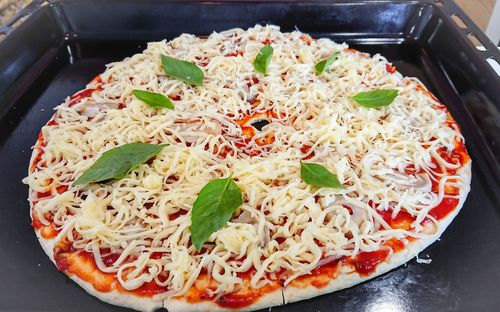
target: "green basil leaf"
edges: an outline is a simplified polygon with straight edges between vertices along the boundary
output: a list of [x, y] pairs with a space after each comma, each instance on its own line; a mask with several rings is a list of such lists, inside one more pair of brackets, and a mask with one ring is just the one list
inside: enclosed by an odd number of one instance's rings
[[149, 105], [150, 107], [159, 108], [163, 107], [171, 109], [175, 109], [174, 108], [173, 104], [170, 99], [163, 95], [158, 93], [140, 90], [133, 90], [132, 92], [135, 97]]
[[315, 65], [316, 74], [319, 75], [321, 75], [325, 70], [329, 68], [331, 64], [335, 61], [340, 53], [338, 52], [334, 54], [329, 58], [320, 62]]
[[231, 176], [227, 178], [214, 180], [208, 183], [203, 187], [193, 205], [191, 219], [192, 223], [190, 228], [192, 241], [197, 251], [201, 250], [202, 246], [212, 233], [220, 229], [227, 224], [235, 210], [242, 204], [242, 196], [241, 191], [237, 184], [233, 181]]
[[175, 78], [184, 82], [188, 84], [193, 85], [201, 86], [204, 78], [204, 73], [199, 67], [192, 63], [183, 60], [179, 60], [168, 56], [162, 55], [161, 59], [164, 71], [166, 75]]
[[386, 89], [384, 90], [377, 90], [365, 92], [361, 92], [352, 97], [358, 104], [364, 107], [371, 108], [377, 108], [391, 104], [398, 94], [398, 90], [394, 89]]
[[130, 143], [114, 148], [103, 153], [101, 157], [74, 182], [73, 185], [77, 185], [110, 180], [118, 180], [124, 178], [130, 171], [159, 153], [165, 145], [160, 145], [137, 143]]
[[333, 174], [324, 167], [318, 164], [312, 163], [305, 163], [301, 162], [301, 176], [304, 182], [308, 183], [307, 184], [319, 187], [323, 187], [336, 188], [343, 189], [344, 187], [339, 181], [336, 175]]
[[254, 61], [254, 69], [258, 72], [263, 74], [266, 75], [268, 71], [268, 67], [271, 61], [272, 56], [274, 51], [273, 47], [268, 44], [261, 48]]

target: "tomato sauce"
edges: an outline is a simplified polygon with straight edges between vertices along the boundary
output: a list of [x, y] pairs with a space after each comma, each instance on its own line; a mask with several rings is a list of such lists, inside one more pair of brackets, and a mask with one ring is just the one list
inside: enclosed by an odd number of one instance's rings
[[70, 107], [76, 104], [82, 100], [82, 99], [90, 97], [94, 92], [98, 90], [102, 90], [102, 83], [103, 83], [101, 78], [99, 74], [90, 82], [96, 84], [96, 88], [85, 89], [80, 91], [76, 93], [70, 97], [70, 101], [68, 105]]
[[158, 294], [166, 292], [168, 289], [167, 287], [158, 285], [155, 281], [151, 281], [151, 282], [144, 283], [142, 286], [134, 290], [130, 291], [129, 292], [133, 293], [139, 296], [146, 297], [151, 297]]
[[39, 218], [37, 214], [33, 212], [32, 215], [32, 222], [31, 224], [34, 229], [38, 230], [44, 225]]
[[389, 64], [386, 64], [386, 70], [387, 72], [392, 74], [393, 73], [396, 71], [396, 67]]
[[[265, 112], [252, 114], [253, 115], [246, 115], [240, 119], [233, 121], [238, 125], [239, 125], [242, 131], [244, 139], [244, 142], [234, 144], [239, 148], [245, 148], [247, 145], [257, 133], [257, 129], [251, 125], [253, 122], [258, 121], [263, 119], [267, 120], [271, 118], [276, 118], [276, 114], [270, 110]], [[264, 146], [272, 144], [275, 140], [274, 134], [268, 132], [266, 135], [255, 140], [255, 143], [260, 146]], [[232, 155], [233, 151], [229, 147], [224, 147], [222, 151], [218, 155], [224, 158], [228, 154]], [[257, 156], [262, 152], [258, 150], [251, 150], [249, 151], [245, 151], [246, 154], [250, 156]], [[260, 104], [260, 100], [258, 100]], [[252, 101], [255, 102], [256, 100]]]
[[[309, 152], [312, 147], [313, 146], [307, 145], [303, 145], [300, 149], [303, 154], [305, 154], [309, 153]], [[304, 161], [305, 160], [311, 159], [315, 155], [314, 151], [308, 155], [304, 157]]]
[[34, 172], [37, 168], [38, 164], [42, 161], [42, 157], [45, 152], [43, 149], [46, 145], [47, 144], [44, 139], [42, 132], [40, 131], [38, 134], [37, 139], [37, 143], [35, 148], [34, 153], [36, 152], [37, 153], [30, 168], [30, 173]]
[[223, 295], [216, 300], [210, 295], [209, 290], [214, 291], [217, 287], [216, 283], [206, 272], [202, 272], [195, 283], [183, 297], [182, 295], [182, 299], [190, 303], [196, 303], [204, 301], [212, 301], [221, 307], [234, 309], [246, 307], [256, 302], [261, 297], [282, 287], [278, 281], [270, 279], [272, 283], [257, 289], [251, 288], [250, 281], [255, 272], [255, 268], [253, 268], [245, 272], [241, 272], [236, 275], [243, 280], [242, 288], [234, 292]]
[[[461, 169], [470, 159], [466, 149], [464, 143], [456, 140], [455, 142], [453, 151], [449, 152], [444, 148], [437, 149], [438, 154], [446, 161], [450, 163], [459, 164]], [[446, 197], [441, 202], [441, 203], [432, 209], [429, 214], [438, 220], [444, 218], [456, 208], [459, 202], [458, 198], [452, 198]], [[445, 186], [444, 190], [446, 195], [455, 196], [459, 195], [459, 188], [452, 186]], [[439, 185], [440, 177], [435, 177], [431, 179], [432, 183], [432, 192], [437, 194], [439, 191]], [[451, 169], [447, 168], [446, 171], [450, 176], [456, 174], [457, 169]], [[433, 162], [437, 165], [437, 161], [433, 158]], [[445, 170], [435, 170], [441, 173]]]
[[209, 294], [209, 290], [213, 291], [216, 289], [214, 288], [210, 288], [202, 290], [200, 290], [197, 288], [193, 286], [183, 297], [187, 302], [192, 303], [197, 303], [203, 301], [212, 301], [213, 297], [213, 296]]
[[362, 252], [353, 258], [349, 258], [347, 261], [348, 264], [354, 267], [355, 271], [362, 276], [367, 276], [373, 273], [378, 265], [379, 264], [387, 259], [390, 251], [389, 249], [380, 249], [380, 250], [369, 252]]
[[258, 293], [254, 294], [245, 294], [241, 295], [233, 293], [229, 293], [220, 297], [216, 302], [219, 306], [227, 308], [233, 308], [231, 309], [242, 308], [248, 306], [257, 301], [257, 299], [261, 297], [262, 296]]
[[[99, 270], [91, 253], [66, 249], [61, 252], [55, 252], [54, 257], [59, 270], [76, 276], [92, 284], [97, 291], [106, 292], [115, 290], [127, 293], [133, 293], [140, 296], [149, 297], [167, 291], [167, 287], [157, 285], [154, 281], [146, 283], [137, 289], [127, 292], [119, 283], [114, 273], [104, 273]], [[388, 258], [390, 251], [399, 252], [405, 248], [405, 244], [399, 239], [391, 239], [384, 244], [386, 248], [370, 252], [361, 252], [357, 256], [349, 258], [342, 257], [314, 269], [310, 274], [299, 277], [289, 284], [296, 287], [306, 287], [310, 285], [320, 288], [327, 286], [330, 281], [338, 276], [340, 267], [345, 264], [354, 268], [355, 272], [363, 276], [367, 276], [373, 273], [378, 265]], [[245, 287], [239, 291], [223, 295], [214, 302], [220, 306], [227, 308], [244, 308], [254, 303], [264, 295], [282, 287], [279, 282], [256, 289]], [[415, 219], [412, 215], [405, 211], [401, 211], [392, 219], [392, 211], [379, 212], [384, 220], [393, 228], [409, 230]], [[249, 142], [256, 133], [256, 129], [249, 125], [253, 121], [266, 118], [275, 117], [272, 111], [247, 116], [235, 121], [242, 129], [245, 138], [245, 142]], [[462, 142], [455, 142], [455, 148], [451, 153], [443, 149], [438, 150], [439, 155], [448, 162], [463, 165], [467, 163], [470, 159]], [[451, 198], [445, 198], [441, 203], [430, 211], [430, 215], [439, 220], [443, 218], [456, 208], [459, 199]], [[211, 288], [210, 281], [205, 288], [199, 289], [193, 286], [184, 297], [187, 301], [192, 303], [213, 299], [206, 290]], [[54, 238], [58, 232], [52, 224], [44, 225], [37, 216], [33, 213], [32, 227], [39, 230], [43, 238]], [[70, 106], [75, 104], [82, 99], [91, 96], [97, 89], [87, 89], [77, 93], [71, 97]], [[102, 258], [105, 266], [110, 266], [118, 260], [119, 254], [112, 253]], [[245, 280], [244, 285], [248, 286], [250, 280], [255, 271], [251, 270], [237, 275]], [[271, 133], [256, 144], [262, 145], [274, 142], [274, 137]], [[31, 170], [35, 169], [40, 161], [44, 152], [40, 149], [34, 160]], [[169, 220], [174, 220], [188, 211], [180, 210], [173, 214], [169, 215]], [[417, 89], [425, 93], [437, 101], [433, 94], [417, 84]], [[312, 146], [305, 145], [300, 148], [303, 154], [307, 154]], [[392, 73], [396, 72], [396, 67], [386, 64], [387, 72]], [[243, 51], [238, 51], [225, 55], [229, 57], [243, 55]], [[60, 186], [55, 189], [60, 193], [67, 191], [68, 186]], [[50, 196], [51, 192], [37, 193], [38, 198]], [[38, 137], [39, 145], [44, 146], [41, 132]], [[437, 192], [438, 181], [433, 181], [433, 191]], [[153, 253], [152, 259], [157, 259], [161, 257], [161, 253]], [[252, 78], [248, 86], [259, 82], [257, 78]], [[46, 125], [51, 126], [57, 125], [56, 121], [52, 120]], [[358, 53], [358, 51], [347, 48], [347, 52]], [[200, 275], [200, 279], [209, 279], [205, 274]], [[222, 150], [221, 154], [227, 155], [228, 151]], [[407, 173], [416, 174], [409, 168]], [[304, 159], [312, 158], [313, 153]], [[94, 79], [100, 80], [99, 76]]]
[[423, 93], [434, 100], [434, 101], [439, 102], [439, 100], [435, 97], [433, 93], [427, 90], [426, 88], [419, 84], [416, 84], [414, 88]]
[[257, 76], [253, 76], [253, 77], [250, 78], [250, 77], [244, 79], [248, 81], [247, 83], [247, 87], [249, 88], [254, 85], [258, 84], [260, 81], [258, 77]]
[[93, 258], [93, 254], [81, 251], [81, 252], [72, 251], [72, 252], [55, 253], [54, 258], [58, 269], [70, 275], [76, 275], [81, 279], [91, 284], [98, 292], [110, 292], [110, 291], [122, 289], [114, 274], [101, 272], [97, 267]]
[[265, 112], [252, 114], [253, 115], [246, 115], [240, 119], [236, 120], [234, 122], [240, 126], [247, 126], [252, 123], [250, 122], [256, 121], [262, 119], [267, 119], [275, 116], [276, 115], [270, 110]]
[[392, 218], [392, 210], [388, 210], [386, 211], [378, 212], [387, 223], [394, 229], [399, 229], [410, 230], [412, 227], [412, 223], [417, 219], [409, 213], [403, 210], [399, 211], [395, 218]]
[[395, 238], [392, 239], [387, 241], [384, 245], [390, 247], [395, 253], [401, 251], [405, 248], [405, 244], [400, 240]]
[[359, 55], [365, 57], [369, 57], [369, 54], [364, 52], [361, 52], [355, 49], [351, 48], [348, 48], [344, 50], [345, 52], [352, 53], [359, 53]]
[[44, 199], [52, 196], [52, 192], [50, 190], [46, 192], [41, 193], [43, 192], [36, 192], [35, 195], [36, 193], [36, 198], [39, 199]]
[[459, 200], [455, 198], [444, 198], [439, 205], [438, 205], [432, 209], [429, 213], [432, 216], [438, 220], [439, 220], [445, 217], [456, 208], [459, 202]]
[[[455, 147], [452, 152], [448, 152], [444, 147], [437, 150], [438, 154], [445, 160], [449, 163], [456, 164], [460, 164], [460, 166], [462, 166], [466, 164], [470, 159], [470, 158], [466, 150], [465, 145], [463, 142], [455, 141], [454, 143]], [[455, 173], [455, 169], [454, 171], [453, 169], [451, 173]]]
[[56, 191], [60, 194], [61, 194], [67, 191], [68, 190], [68, 186], [64, 185], [56, 187]]
[[299, 38], [308, 45], [311, 45], [313, 39], [308, 35], [306, 34], [301, 34]]
[[169, 215], [168, 217], [170, 221], [172, 221], [183, 215], [187, 214], [187, 210], [182, 210], [182, 209], [174, 213]]
[[[81, 279], [91, 284], [98, 291], [103, 292], [118, 291], [124, 293], [130, 293], [144, 297], [149, 297], [161, 293], [166, 292], [169, 288], [158, 285], [153, 281], [144, 284], [140, 287], [134, 290], [128, 291], [123, 288], [118, 281], [114, 273], [105, 273], [99, 270], [96, 264], [92, 253], [81, 251], [75, 251], [63, 243], [60, 248], [56, 247], [54, 250], [54, 258], [58, 269], [63, 272], [69, 275], [76, 275]], [[115, 262], [119, 255], [115, 254], [111, 254], [103, 259], [106, 265], [110, 265]]]
[[37, 155], [36, 153], [35, 159], [34, 157], [30, 170], [31, 174], [32, 173], [37, 169], [38, 165], [42, 159], [43, 151], [39, 149], [36, 149]]
[[325, 264], [318, 267], [312, 270], [310, 274], [300, 276], [290, 283], [291, 286], [302, 288], [308, 287], [310, 284], [318, 288], [322, 288], [327, 286], [331, 280], [335, 279], [338, 275], [339, 269], [345, 260], [345, 256]]
[[97, 88], [101, 88], [102, 84], [103, 83], [101, 78], [100, 75], [97, 75], [91, 82], [91, 83], [95, 83], [97, 86]]
[[102, 257], [102, 260], [104, 264], [108, 267], [114, 266], [112, 265], [117, 261], [120, 256], [120, 255], [116, 253], [112, 253]]
[[253, 289], [248, 285], [248, 289], [244, 289], [233, 293], [226, 294], [220, 297], [215, 303], [222, 307], [235, 309], [239, 308], [243, 308], [248, 306], [256, 302], [257, 300], [265, 295], [274, 291], [282, 287], [278, 282], [270, 285], [266, 285], [258, 289]]
[[237, 51], [225, 54], [224, 56], [226, 57], [230, 57], [243, 56], [243, 51], [239, 50], [237, 50]]
[[338, 276], [339, 270], [342, 265], [346, 264], [354, 268], [355, 271], [362, 276], [367, 276], [373, 273], [378, 265], [383, 262], [388, 258], [391, 248], [393, 252], [399, 252], [405, 248], [405, 244], [400, 240], [395, 238], [386, 242], [384, 245], [390, 247], [371, 252], [360, 252], [357, 256], [349, 258], [343, 257], [332, 261], [316, 268], [310, 274], [301, 276], [292, 281], [289, 285], [300, 288], [304, 288], [311, 285], [320, 288], [326, 287], [330, 282]]
[[68, 105], [70, 107], [76, 104], [82, 100], [82, 99], [90, 97], [97, 89], [85, 89], [76, 93], [70, 97], [70, 101]]
[[59, 233], [60, 231], [56, 229], [54, 225], [52, 224], [48, 224], [50, 225], [43, 225], [39, 228], [40, 230], [40, 235], [45, 239], [52, 239], [56, 237]]

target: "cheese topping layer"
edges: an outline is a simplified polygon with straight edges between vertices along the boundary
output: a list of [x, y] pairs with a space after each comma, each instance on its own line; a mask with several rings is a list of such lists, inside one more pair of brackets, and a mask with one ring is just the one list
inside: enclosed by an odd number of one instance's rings
[[[361, 252], [377, 250], [391, 238], [427, 237], [438, 231], [439, 224], [428, 212], [445, 198], [445, 188], [462, 186], [460, 176], [446, 176], [440, 180], [437, 193], [432, 191], [432, 179], [443, 174], [443, 168], [458, 168], [460, 164], [447, 162], [438, 152], [441, 147], [452, 152], [457, 142], [464, 142], [458, 128], [446, 125], [450, 117], [441, 104], [420, 90], [418, 79], [404, 77], [397, 72], [388, 73], [386, 59], [379, 55], [369, 56], [327, 39], [313, 40], [300, 32], [282, 33], [274, 26], [257, 26], [248, 30], [234, 29], [201, 38], [185, 34], [173, 40], [150, 43], [144, 52], [107, 66], [107, 70], [87, 86], [92, 92], [76, 101], [69, 98], [56, 109], [53, 124], [42, 128], [43, 141], [36, 146], [34, 154], [40, 153], [40, 159], [25, 181], [30, 185], [34, 214], [45, 224], [53, 223], [60, 232], [56, 240], [67, 239], [73, 247], [93, 253], [100, 271], [115, 273], [124, 289], [133, 290], [150, 281], [169, 288], [169, 295], [185, 294], [203, 271], [217, 283], [211, 294], [218, 295], [238, 290], [244, 282], [238, 273], [255, 270], [250, 282], [251, 287], [258, 288], [266, 285], [275, 272], [284, 272], [284, 286], [299, 276], [310, 273], [326, 257], [353, 256]], [[190, 243], [190, 210], [199, 191], [207, 182], [230, 175], [242, 190], [244, 202], [227, 225], [211, 235], [201, 253]], [[124, 179], [107, 184], [71, 185], [106, 150], [132, 142], [168, 144], [155, 159], [134, 170]], [[161, 54], [196, 63], [206, 75], [202, 87], [193, 87], [165, 76], [160, 59]], [[321, 164], [337, 175], [345, 190], [317, 188], [304, 183], [300, 176], [300, 160]], [[377, 109], [362, 108], [350, 98], [358, 92], [377, 89], [397, 89], [400, 93], [391, 105]], [[163, 94], [173, 100], [175, 110], [150, 108], [131, 94], [135, 88]], [[267, 76], [256, 74], [252, 61], [266, 42], [273, 46], [274, 53]], [[403, 210], [416, 218], [410, 229], [393, 229], [379, 214], [390, 210], [394, 218]], [[240, 124], [247, 116], [264, 116], [270, 123], [249, 135]], [[313, 66], [337, 52], [341, 52], [329, 69], [318, 77]], [[119, 254], [114, 262], [104, 261], [110, 254]], [[57, 192], [59, 186], [68, 186], [67, 191]], [[39, 198], [39, 194], [48, 192], [54, 195]]]

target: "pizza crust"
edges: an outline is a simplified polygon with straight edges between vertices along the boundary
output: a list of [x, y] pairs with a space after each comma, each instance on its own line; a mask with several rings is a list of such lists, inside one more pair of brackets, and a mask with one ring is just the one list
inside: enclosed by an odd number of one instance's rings
[[[153, 311], [163, 306], [163, 301], [153, 301], [152, 298], [138, 296], [117, 291], [104, 292], [100, 292], [95, 289], [92, 284], [74, 275], [65, 274], [88, 293], [107, 303], [134, 309], [141, 311]], [[35, 230], [37, 238], [42, 248], [52, 262], [56, 265], [53, 250], [56, 240], [57, 239], [44, 239], [40, 234], [40, 230]]]
[[170, 312], [178, 312], [213, 311], [252, 311], [285, 304], [283, 294], [283, 289], [276, 289], [276, 290], [261, 297], [257, 299], [255, 303], [240, 309], [230, 309], [224, 308], [215, 303], [211, 301], [204, 301], [196, 303], [190, 303], [183, 300], [172, 298], [164, 300], [164, 307]]
[[[405, 248], [377, 266], [375, 272], [368, 276], [362, 276], [356, 273], [350, 273], [342, 272], [325, 287], [319, 288], [312, 286], [302, 288], [294, 287], [290, 285], [284, 288], [278, 289], [257, 299], [255, 303], [240, 309], [230, 309], [224, 308], [211, 301], [203, 301], [196, 303], [190, 303], [184, 300], [176, 298], [169, 298], [162, 301], [155, 301], [150, 297], [143, 297], [118, 291], [100, 292], [95, 289], [92, 284], [74, 275], [65, 274], [91, 295], [107, 303], [143, 311], [152, 311], [164, 307], [170, 312], [183, 311], [251, 311], [307, 299], [330, 293], [353, 286], [381, 275], [409, 261], [438, 239], [447, 227], [460, 211], [470, 189], [471, 173], [471, 160], [456, 173], [462, 178], [464, 187], [460, 189], [460, 198], [457, 207], [448, 215], [439, 221], [439, 230], [434, 236], [426, 239], [419, 239], [405, 246]], [[55, 264], [53, 249], [57, 239], [45, 239], [40, 235], [40, 231], [35, 229], [36, 236], [45, 253], [49, 256], [50, 260]], [[36, 153], [32, 152], [29, 168], [31, 168], [36, 158]], [[37, 141], [34, 147], [35, 151], [41, 143]], [[30, 187], [30, 198], [34, 198], [32, 192]], [[33, 210], [33, 205], [30, 201], [30, 209]]]
[[460, 189], [459, 202], [456, 208], [448, 215], [439, 221], [439, 230], [434, 236], [426, 239], [419, 239], [405, 246], [405, 248], [399, 252], [392, 255], [388, 260], [381, 263], [377, 266], [375, 272], [368, 276], [362, 276], [354, 272], [347, 274], [342, 272], [326, 286], [322, 288], [311, 286], [304, 288], [300, 288], [289, 286], [283, 289], [285, 304], [315, 297], [321, 295], [334, 292], [343, 289], [348, 288], [374, 278], [387, 272], [409, 261], [415, 257], [427, 247], [439, 239], [442, 234], [461, 209], [470, 189], [471, 175], [471, 160], [456, 173], [462, 178], [464, 187]]
[[[368, 276], [362, 276], [356, 273], [346, 273], [342, 272], [326, 286], [322, 288], [311, 286], [303, 288], [288, 286], [265, 295], [252, 304], [241, 309], [231, 309], [223, 308], [214, 302], [210, 301], [203, 301], [196, 303], [190, 303], [181, 299], [171, 298], [160, 301], [154, 301], [150, 298], [137, 296], [116, 291], [106, 292], [99, 292], [89, 283], [74, 275], [66, 275], [91, 295], [107, 303], [121, 306], [141, 311], [153, 311], [164, 306], [169, 312], [183, 311], [181, 312], [196, 311], [253, 311], [273, 306], [277, 306], [308, 299], [354, 286], [383, 274], [409, 261], [438, 239], [460, 211], [470, 189], [471, 175], [471, 160], [457, 172], [463, 182], [463, 186], [460, 190], [459, 202], [456, 208], [448, 215], [439, 221], [440, 227], [435, 236], [425, 239], [419, 239], [405, 246], [403, 250], [391, 256], [388, 260], [379, 264], [374, 273]], [[40, 230], [35, 230], [37, 238], [44, 251], [49, 257], [55, 265], [53, 251], [56, 239], [44, 239], [40, 234]], [[30, 161], [30, 169], [35, 159], [34, 152]], [[39, 145], [37, 141], [35, 148]], [[33, 208], [30, 201], [30, 208]]]
[[163, 303], [160, 301], [155, 301], [150, 298], [146, 297], [142, 297], [120, 292], [116, 291], [104, 292], [100, 292], [95, 289], [93, 285], [81, 279], [77, 276], [73, 275], [66, 275], [71, 279], [80, 286], [88, 293], [107, 303], [146, 312], [149, 311], [154, 311], [162, 307]]
[[[104, 292], [100, 292], [95, 289], [92, 284], [74, 275], [64, 274], [67, 276], [84, 289], [89, 294], [107, 303], [133, 309], [140, 311], [153, 311], [164, 306], [162, 301], [153, 301], [152, 298], [138, 296], [116, 291]], [[56, 238], [52, 239], [46, 239], [41, 236], [40, 231], [35, 229], [36, 236], [43, 250], [48, 256], [52, 263], [56, 264], [53, 251], [56, 242]], [[30, 201], [30, 216], [33, 221], [32, 211], [33, 207], [32, 201]], [[35, 158], [33, 153], [30, 162], [30, 168]], [[30, 190], [30, 198], [32, 194], [32, 190]], [[38, 141], [35, 147], [35, 149], [38, 145]]]

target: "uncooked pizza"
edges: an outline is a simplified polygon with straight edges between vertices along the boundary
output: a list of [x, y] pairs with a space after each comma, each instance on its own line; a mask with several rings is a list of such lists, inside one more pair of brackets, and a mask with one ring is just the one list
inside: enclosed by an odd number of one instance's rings
[[28, 178], [32, 223], [42, 248], [59, 269], [91, 294], [108, 303], [149, 311], [162, 307], [170, 311], [253, 310], [293, 302], [350, 287], [388, 271], [412, 259], [427, 246], [437, 240], [461, 208], [470, 188], [471, 164], [460, 128], [447, 110], [416, 78], [403, 77], [383, 56], [366, 54], [324, 38], [314, 39], [301, 32], [282, 33], [276, 26], [257, 26], [247, 30], [233, 29], [205, 37], [184, 34], [172, 40], [149, 43], [145, 51], [110, 65], [81, 91], [66, 99], [43, 128], [34, 147]]

